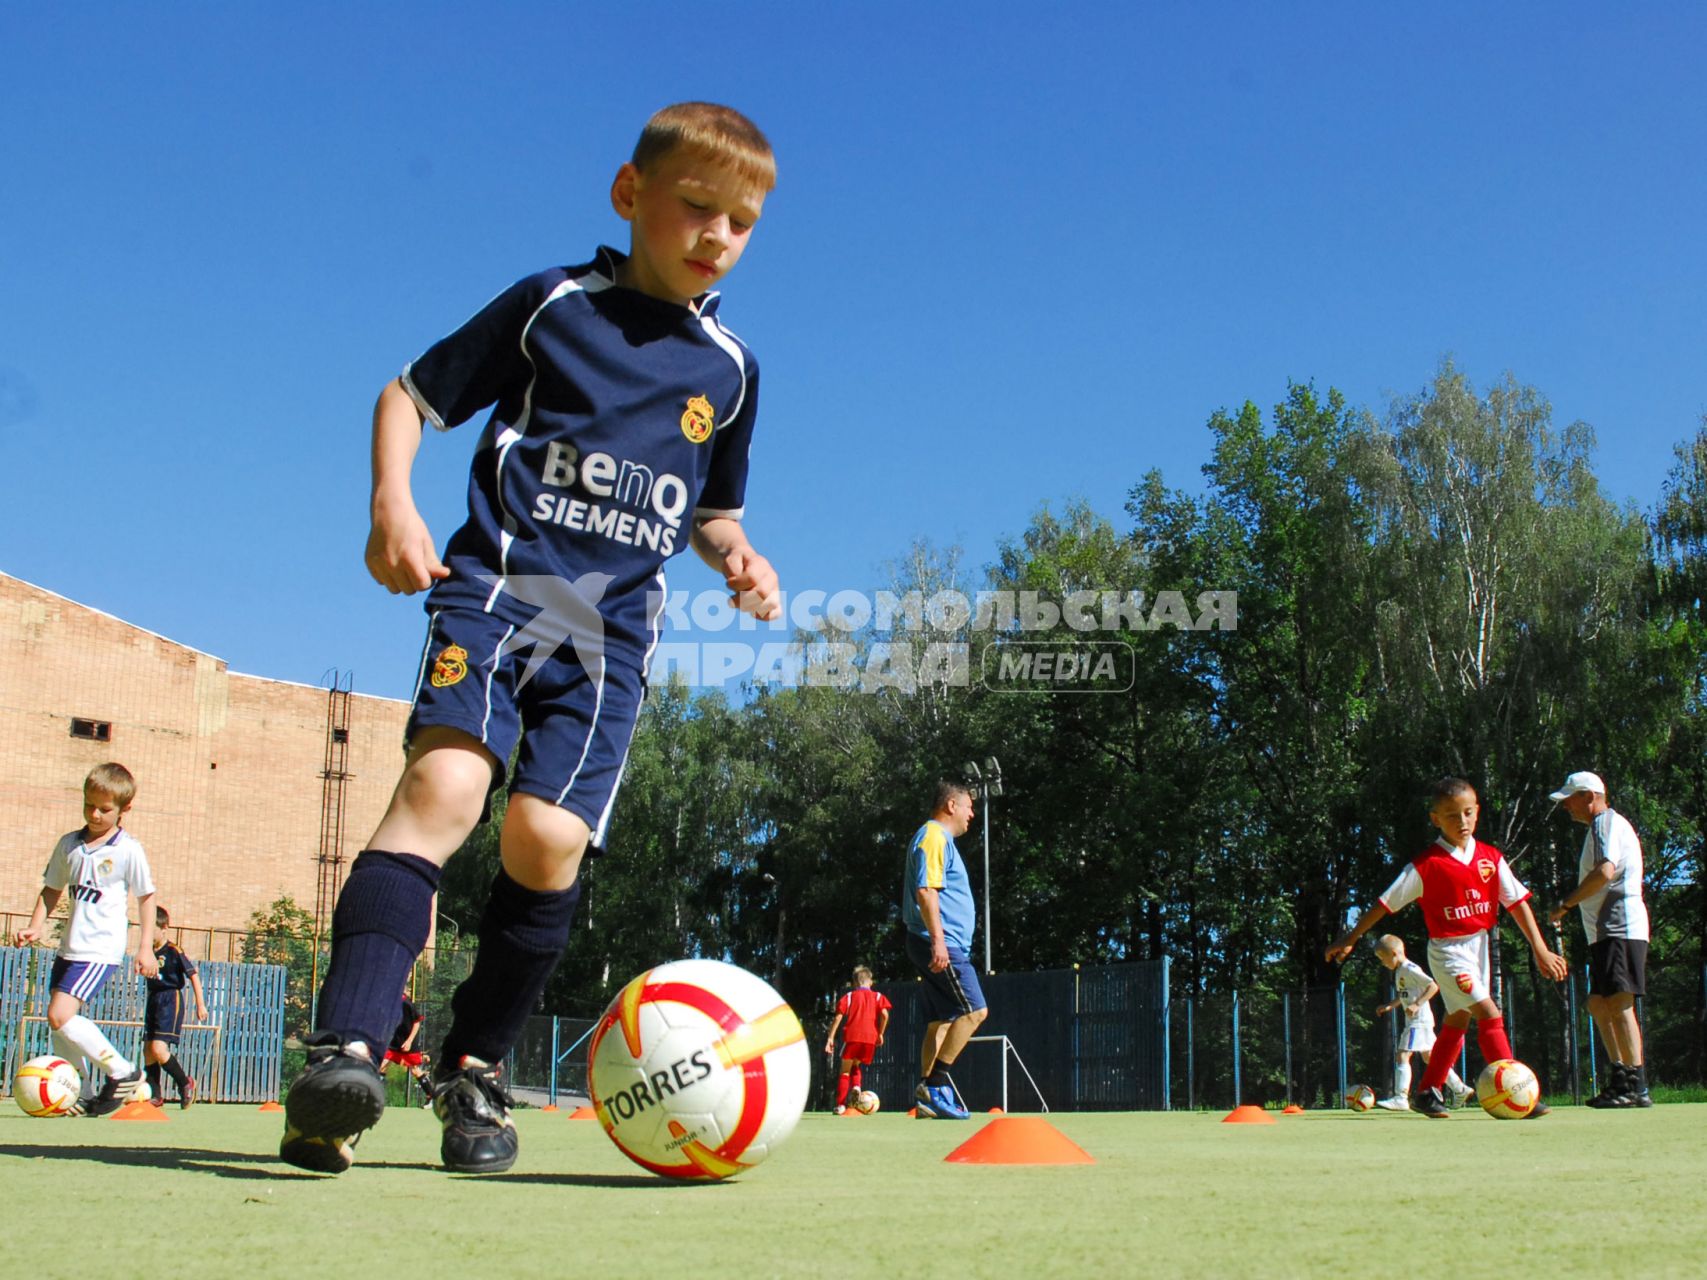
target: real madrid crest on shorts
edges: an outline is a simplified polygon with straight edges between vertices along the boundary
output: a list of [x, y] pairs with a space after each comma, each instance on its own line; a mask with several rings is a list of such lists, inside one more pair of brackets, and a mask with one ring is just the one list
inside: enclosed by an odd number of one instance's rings
[[434, 688], [444, 688], [457, 684], [467, 675], [467, 651], [456, 644], [450, 644], [434, 659], [430, 682]]
[[703, 443], [712, 433], [715, 421], [714, 408], [705, 396], [695, 396], [688, 401], [680, 422], [681, 428], [686, 438], [691, 442], [696, 444]]

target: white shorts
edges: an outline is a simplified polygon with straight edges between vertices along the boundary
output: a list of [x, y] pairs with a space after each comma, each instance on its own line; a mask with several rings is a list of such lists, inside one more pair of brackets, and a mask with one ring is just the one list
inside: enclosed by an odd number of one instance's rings
[[1447, 939], [1430, 939], [1427, 950], [1428, 968], [1440, 991], [1447, 1014], [1464, 1010], [1491, 998], [1488, 936], [1485, 930], [1472, 935]]
[[1437, 1037], [1433, 1023], [1417, 1022], [1407, 1022], [1400, 1034], [1398, 1048], [1402, 1052], [1417, 1051], [1426, 1052], [1432, 1049]]

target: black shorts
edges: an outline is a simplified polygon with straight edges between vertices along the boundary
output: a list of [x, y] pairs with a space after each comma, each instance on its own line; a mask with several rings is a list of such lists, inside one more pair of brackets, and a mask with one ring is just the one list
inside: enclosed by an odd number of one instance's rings
[[1608, 996], [1620, 994], [1645, 996], [1645, 963], [1649, 944], [1647, 940], [1638, 940], [1613, 937], [1605, 938], [1590, 945], [1589, 991], [1592, 996]]
[[178, 1044], [184, 1019], [184, 1002], [182, 990], [169, 990], [150, 992], [148, 996], [145, 1016], [144, 1041], [158, 1041], [171, 1045]]

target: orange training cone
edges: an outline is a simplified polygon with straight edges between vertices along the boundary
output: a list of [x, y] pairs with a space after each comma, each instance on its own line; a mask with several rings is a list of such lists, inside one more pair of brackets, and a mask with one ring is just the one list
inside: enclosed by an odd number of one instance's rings
[[547, 1113], [553, 1113], [558, 1112], [560, 1108], [555, 1104], [546, 1104], [541, 1110]]
[[163, 1109], [153, 1106], [149, 1101], [135, 1100], [125, 1104], [111, 1114], [110, 1119], [117, 1120], [162, 1122], [168, 1119]]
[[1095, 1164], [1095, 1159], [1041, 1117], [1004, 1117], [991, 1120], [945, 1158], [947, 1162], [975, 1164]]
[[570, 1114], [569, 1119], [574, 1120], [593, 1120], [597, 1118], [597, 1114], [594, 1108], [590, 1106], [580, 1106]]
[[1223, 1118], [1222, 1123], [1245, 1124], [1273, 1124], [1277, 1122], [1273, 1114], [1258, 1106], [1248, 1104], [1237, 1107]]
[[276, 1112], [285, 1110], [283, 1105], [275, 1100], [270, 1100], [260, 1105], [258, 1109], [263, 1112]]
[[917, 1118], [917, 1109], [916, 1108], [909, 1108], [906, 1114], [908, 1118]]
[[988, 1114], [998, 1116], [1005, 1114], [1001, 1107], [992, 1107], [988, 1109]]
[[1304, 1108], [1297, 1104], [1291, 1104], [1283, 1108], [1282, 1115], [1297, 1115], [1304, 1114]]

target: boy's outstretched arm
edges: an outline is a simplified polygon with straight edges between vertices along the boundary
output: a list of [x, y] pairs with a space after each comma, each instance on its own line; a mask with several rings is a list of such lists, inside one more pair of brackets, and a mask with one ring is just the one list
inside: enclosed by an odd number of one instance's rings
[[45, 886], [39, 892], [38, 899], [27, 925], [15, 933], [13, 940], [15, 944], [22, 945], [40, 941], [46, 926], [46, 920], [57, 906], [63, 891]]
[[138, 896], [139, 930], [138, 952], [134, 965], [137, 974], [150, 978], [156, 977], [160, 969], [154, 951], [154, 892]]
[[1529, 902], [1525, 899], [1508, 907], [1509, 912], [1531, 947], [1538, 965], [1543, 975], [1555, 981], [1563, 980], [1568, 975], [1568, 964], [1566, 960], [1549, 949]]
[[780, 583], [778, 576], [767, 559], [753, 549], [739, 521], [721, 516], [695, 522], [690, 545], [708, 566], [722, 575], [731, 593], [731, 604], [762, 621], [773, 620], [781, 615]]
[[1326, 949], [1325, 959], [1332, 963], [1342, 963], [1351, 953], [1357, 941], [1377, 923], [1391, 913], [1384, 905], [1378, 902], [1365, 912], [1353, 927]]
[[366, 566], [375, 580], [394, 594], [415, 594], [450, 574], [437, 555], [430, 531], [414, 505], [410, 480], [412, 465], [421, 441], [424, 419], [399, 380], [394, 378], [382, 391], [373, 411], [371, 525], [365, 556]]

